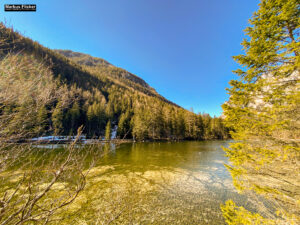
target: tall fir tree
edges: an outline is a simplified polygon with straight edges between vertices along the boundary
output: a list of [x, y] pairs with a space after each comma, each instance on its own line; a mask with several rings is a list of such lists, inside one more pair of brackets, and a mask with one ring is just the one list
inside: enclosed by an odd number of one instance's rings
[[41, 106], [38, 111], [37, 116], [37, 121], [38, 125], [37, 126], [37, 132], [39, 135], [46, 131], [48, 124], [48, 112], [45, 106]]
[[63, 118], [64, 120], [63, 110], [61, 102], [58, 102], [54, 110], [53, 111], [52, 116], [52, 120], [54, 132], [55, 135], [61, 134], [63, 131]]
[[105, 139], [107, 140], [111, 140], [111, 124], [110, 119], [107, 123], [105, 130]]
[[300, 177], [299, 170], [300, 146], [299, 142], [300, 134], [300, 116], [299, 67], [299, 31], [300, 25], [299, 20], [300, 12], [299, 0], [262, 0], [257, 11], [249, 21], [250, 25], [245, 31], [249, 37], [242, 42], [245, 54], [233, 57], [242, 67], [234, 72], [239, 76], [239, 80], [230, 81], [231, 88], [228, 89], [230, 96], [229, 101], [223, 105], [226, 126], [233, 128], [232, 136], [236, 141], [225, 149], [232, 164], [227, 166], [233, 178], [235, 186], [238, 190], [255, 194], [261, 194], [271, 202], [276, 210], [276, 214], [271, 209], [262, 207], [264, 202], [257, 202], [258, 209], [262, 209], [261, 214], [251, 213], [241, 207], [236, 206], [231, 200], [221, 207], [228, 224], [300, 224]]
[[80, 109], [79, 105], [77, 101], [75, 101], [73, 105], [72, 104], [72, 108], [69, 111], [71, 123], [70, 125], [71, 125], [70, 133], [73, 135], [77, 130], [80, 124], [78, 124], [79, 122], [80, 113]]

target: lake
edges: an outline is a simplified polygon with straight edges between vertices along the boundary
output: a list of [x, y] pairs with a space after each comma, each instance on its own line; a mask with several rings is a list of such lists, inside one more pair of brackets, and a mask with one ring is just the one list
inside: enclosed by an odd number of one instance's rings
[[[89, 184], [83, 194], [83, 198], [91, 204], [81, 205], [86, 211], [75, 215], [91, 222], [97, 217], [99, 224], [105, 224], [110, 222], [118, 224], [225, 224], [220, 207], [227, 199], [232, 199], [239, 204], [247, 208], [252, 208], [246, 197], [238, 194], [233, 186], [231, 176], [223, 164], [228, 162], [224, 152], [220, 146], [228, 146], [228, 141], [188, 141], [184, 142], [124, 143], [116, 147], [112, 144], [96, 166], [90, 171]], [[92, 207], [94, 213], [90, 213]]]
[[[95, 157], [95, 165], [91, 168], [87, 177], [87, 185], [72, 204], [59, 211], [56, 218], [63, 218], [58, 224], [211, 224], [225, 224], [220, 207], [226, 200], [230, 199], [250, 210], [255, 211], [247, 196], [238, 194], [233, 185], [231, 177], [224, 165], [229, 163], [221, 146], [228, 146], [229, 141], [187, 141], [183, 142], [156, 142], [111, 144], [107, 143], [103, 145], [86, 145], [82, 148], [78, 145], [78, 159], [88, 163]], [[51, 170], [53, 160], [64, 159], [67, 152], [64, 148], [68, 145], [35, 145], [31, 155], [27, 157], [31, 166], [33, 162], [38, 162], [32, 167], [38, 167], [42, 174], [35, 184], [37, 188], [42, 187], [48, 182], [50, 178], [46, 171]], [[6, 173], [6, 183], [1, 184], [3, 189], [22, 178], [22, 170], [16, 168]], [[54, 190], [51, 195], [45, 199], [57, 196], [65, 190], [67, 179], [63, 179], [53, 186]], [[76, 180], [76, 171], [73, 171], [69, 179], [71, 183]], [[92, 153], [86, 157], [80, 157], [85, 155], [85, 147]], [[26, 164], [26, 157], [20, 161], [22, 165]], [[28, 170], [29, 166], [22, 169]], [[40, 164], [37, 159], [41, 160]]]

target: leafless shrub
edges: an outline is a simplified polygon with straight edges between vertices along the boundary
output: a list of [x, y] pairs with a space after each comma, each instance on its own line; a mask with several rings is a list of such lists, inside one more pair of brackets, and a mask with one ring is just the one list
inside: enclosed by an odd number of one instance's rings
[[[95, 152], [91, 147], [77, 148], [78, 139], [82, 132], [81, 127], [78, 131], [76, 140], [66, 148], [62, 150], [49, 150], [37, 149], [31, 144], [15, 144], [20, 140], [24, 141], [29, 137], [36, 136], [39, 132], [39, 124], [44, 121], [38, 121], [38, 113], [41, 107], [47, 107], [49, 115], [58, 98], [65, 108], [73, 99], [69, 94], [67, 87], [63, 85], [58, 85], [50, 69], [37, 59], [21, 52], [17, 54], [7, 53], [5, 57], [0, 58], [0, 224], [11, 224], [46, 223], [61, 219], [63, 209], [71, 204], [85, 187], [87, 174], [94, 163], [94, 159], [101, 157], [101, 151]], [[6, 44], [6, 38], [13, 38], [0, 35], [0, 55], [6, 48], [12, 48]], [[0, 23], [0, 34], [2, 29]], [[51, 132], [51, 127], [47, 130]]]
[[0, 161], [1, 165], [0, 176], [0, 224], [25, 224], [30, 222], [47, 223], [52, 221], [61, 219], [57, 214], [65, 207], [73, 203], [81, 191], [85, 188], [87, 175], [90, 169], [94, 165], [95, 153], [99, 157], [100, 151], [96, 152], [91, 149], [85, 149], [77, 148], [76, 144], [81, 133], [80, 128], [76, 139], [68, 148], [61, 152], [48, 153], [50, 152], [36, 149], [29, 145], [8, 146], [2, 144], [0, 151]]
[[65, 107], [71, 103], [73, 97], [69, 96], [67, 87], [62, 85], [58, 87], [57, 83], [53, 77], [52, 73], [45, 65], [34, 58], [27, 55], [17, 54], [9, 54], [0, 61], [0, 138], [7, 140], [7, 136], [12, 140], [16, 140], [30, 136], [38, 133], [38, 122], [44, 122], [42, 121], [37, 121], [37, 117], [38, 113], [41, 108], [53, 105], [59, 99]]

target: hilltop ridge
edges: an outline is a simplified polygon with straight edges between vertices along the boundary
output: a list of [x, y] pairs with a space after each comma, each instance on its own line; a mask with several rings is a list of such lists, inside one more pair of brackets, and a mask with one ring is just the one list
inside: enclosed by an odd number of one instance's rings
[[55, 51], [61, 54], [80, 65], [99, 68], [106, 67], [115, 68], [121, 70], [120, 74], [109, 74], [112, 76], [117, 79], [121, 78], [130, 80], [146, 88], [152, 89], [153, 92], [155, 90], [148, 85], [143, 79], [121, 68], [119, 68], [113, 65], [107, 61], [101, 58], [90, 56], [90, 55], [78, 52], [74, 52], [70, 50], [64, 50], [56, 49], [53, 51]]

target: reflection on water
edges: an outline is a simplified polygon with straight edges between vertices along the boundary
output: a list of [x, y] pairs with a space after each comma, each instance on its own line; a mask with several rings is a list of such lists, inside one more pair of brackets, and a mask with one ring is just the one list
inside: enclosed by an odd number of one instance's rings
[[150, 143], [124, 143], [117, 147], [113, 145], [103, 148], [107, 152], [91, 170], [88, 179], [88, 185], [76, 201], [68, 210], [74, 215], [65, 219], [65, 223], [80, 221], [87, 224], [96, 222], [105, 224], [110, 222], [120, 224], [225, 224], [220, 209], [220, 205], [230, 198], [247, 208], [252, 208], [245, 196], [240, 195], [234, 190], [230, 174], [223, 165], [228, 162], [220, 146], [227, 146], [228, 142], [222, 141], [202, 141], [204, 142]]
[[[68, 148], [69, 144], [32, 144], [33, 149], [34, 148], [41, 149], [61, 149]], [[116, 144], [112, 143], [107, 144], [109, 143], [99, 142], [94, 142], [98, 144], [96, 145], [99, 146], [105, 147], [105, 148], [110, 150], [111, 151], [115, 151], [116, 147]], [[77, 148], [81, 148], [86, 144], [92, 144], [94, 143], [83, 142], [83, 144], [75, 144], [74, 147]]]

